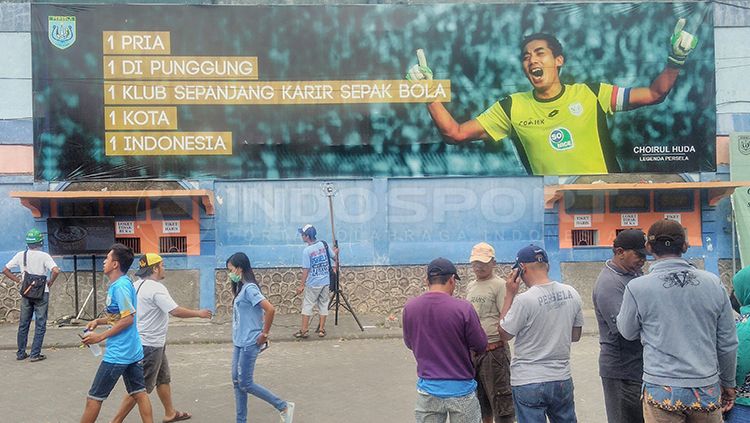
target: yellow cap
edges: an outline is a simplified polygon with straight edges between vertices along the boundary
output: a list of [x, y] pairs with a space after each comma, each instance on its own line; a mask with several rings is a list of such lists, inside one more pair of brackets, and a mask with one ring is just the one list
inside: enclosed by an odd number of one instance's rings
[[146, 253], [140, 258], [139, 263], [139, 268], [143, 268], [152, 266], [163, 261], [162, 257], [157, 254], [151, 253]]
[[489, 244], [485, 242], [482, 242], [475, 245], [472, 249], [470, 258], [470, 262], [477, 261], [484, 263], [488, 263], [495, 258], [495, 251], [493, 247]]

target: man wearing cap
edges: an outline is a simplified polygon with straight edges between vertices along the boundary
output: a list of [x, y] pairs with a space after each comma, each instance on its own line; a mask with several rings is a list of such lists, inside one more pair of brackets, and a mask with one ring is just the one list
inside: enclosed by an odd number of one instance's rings
[[643, 361], [643, 348], [639, 340], [629, 341], [622, 337], [617, 329], [616, 318], [621, 306], [626, 285], [634, 278], [642, 275], [642, 268], [646, 260], [645, 235], [641, 230], [632, 229], [621, 231], [614, 240], [612, 258], [606, 262], [596, 281], [592, 297], [599, 329], [600, 354], [599, 359], [599, 371], [602, 382], [608, 423], [634, 423], [643, 422], [643, 413], [640, 398], [640, 391], [642, 383]]
[[[4, 266], [3, 273], [6, 277], [20, 286], [24, 274], [49, 276], [42, 298], [36, 299], [30, 299], [21, 295], [21, 303], [19, 321], [19, 327], [17, 335], [17, 347], [16, 360], [23, 360], [29, 357], [31, 362], [42, 361], [47, 357], [41, 353], [44, 338], [46, 331], [46, 326], [48, 311], [49, 289], [54, 283], [60, 273], [60, 269], [49, 254], [42, 250], [43, 237], [40, 231], [36, 229], [32, 229], [27, 232], [25, 240], [27, 245], [27, 249], [19, 252]], [[30, 356], [26, 351], [29, 329], [33, 315], [35, 318], [35, 331]], [[20, 277], [14, 275], [10, 269], [18, 267], [20, 271]]]
[[[194, 317], [211, 318], [212, 313], [209, 309], [195, 310], [180, 306], [173, 300], [166, 287], [160, 281], [165, 278], [165, 266], [161, 256], [151, 253], [145, 253], [139, 261], [139, 268], [135, 274], [139, 279], [133, 284], [136, 290], [137, 300], [136, 323], [143, 347], [143, 369], [146, 388], [147, 393], [151, 393], [155, 386], [165, 411], [164, 422], [172, 422], [186, 420], [192, 417], [190, 413], [178, 411], [173, 406], [170, 386], [171, 378], [165, 347], [170, 315], [180, 318], [190, 318]], [[136, 404], [135, 400], [129, 395], [125, 395], [118, 411], [112, 422], [121, 423]]]
[[494, 270], [496, 265], [494, 248], [490, 244], [483, 242], [473, 246], [470, 257], [470, 262], [475, 278], [468, 285], [467, 299], [473, 306], [479, 316], [482, 327], [488, 337], [488, 345], [485, 351], [475, 355], [474, 360], [476, 371], [476, 379], [478, 384], [477, 393], [482, 413], [483, 423], [503, 423], [513, 423], [514, 419], [513, 403], [510, 384], [510, 353], [507, 343], [500, 339], [497, 329], [505, 296], [505, 280], [495, 275]]
[[732, 310], [728, 295], [718, 276], [695, 268], [681, 256], [689, 249], [682, 224], [671, 220], [659, 220], [649, 228], [646, 249], [655, 259], [648, 274], [634, 279], [625, 288], [621, 309], [617, 317], [617, 328], [624, 338], [631, 340], [640, 339], [643, 346], [643, 386], [642, 395], [644, 418], [645, 422], [722, 422], [722, 411], [727, 411], [733, 406], [735, 395], [736, 352], [738, 344]]
[[333, 260], [336, 259], [338, 250], [330, 248], [325, 241], [320, 241], [316, 239], [317, 232], [314, 226], [308, 224], [298, 229], [302, 239], [307, 245], [302, 254], [302, 271], [301, 284], [296, 291], [297, 296], [304, 292], [302, 307], [302, 322], [300, 330], [294, 334], [295, 338], [308, 338], [310, 319], [313, 313], [313, 308], [317, 305], [320, 317], [319, 325], [316, 332], [320, 338], [326, 336], [325, 325], [330, 299], [330, 271], [335, 268]]
[[468, 301], [453, 297], [456, 285], [456, 280], [460, 280], [455, 265], [444, 257], [432, 260], [427, 269], [428, 292], [407, 301], [403, 311], [403, 337], [405, 345], [412, 351], [417, 363], [417, 398], [415, 408], [416, 422], [444, 422], [449, 417], [451, 423], [476, 423], [481, 421], [481, 410], [476, 393], [477, 386], [471, 352], [481, 353], [487, 350], [487, 338], [474, 308]]
[[[546, 252], [538, 246], [530, 245], [518, 251], [516, 261], [506, 286], [506, 294], [499, 329], [501, 339], [508, 340], [515, 338], [513, 358], [511, 364], [511, 384], [516, 415], [519, 423], [534, 423], [547, 421], [570, 423], [576, 420], [570, 364], [570, 353], [571, 343], [580, 340], [583, 323], [581, 295], [572, 287], [549, 279], [549, 261]], [[525, 292], [518, 294], [521, 280], [529, 287]]]

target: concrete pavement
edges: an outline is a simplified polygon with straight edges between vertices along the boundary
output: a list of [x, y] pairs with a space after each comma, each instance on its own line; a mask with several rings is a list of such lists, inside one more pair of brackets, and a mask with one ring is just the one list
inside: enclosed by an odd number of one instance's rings
[[[402, 338], [399, 316], [394, 316], [391, 320], [387, 316], [373, 315], [357, 315], [365, 330], [360, 330], [351, 314], [344, 312], [339, 314], [339, 324], [334, 326], [334, 314], [330, 313], [327, 324], [327, 335], [325, 339], [344, 339], [348, 340]], [[171, 318], [167, 342], [172, 345], [191, 344], [231, 344], [231, 321]], [[72, 326], [58, 327], [50, 322], [45, 335], [44, 349], [71, 348], [80, 346], [78, 334], [83, 330], [83, 326]], [[280, 342], [295, 341], [292, 334], [298, 330], [301, 323], [301, 314], [280, 314], [275, 316], [271, 334], [271, 343]], [[0, 350], [16, 350], [16, 342], [17, 324], [0, 324]], [[594, 335], [598, 333], [593, 310], [584, 310], [585, 323], [583, 329], [584, 335]], [[33, 336], [34, 324], [31, 325], [29, 337], [29, 349]], [[313, 316], [312, 330], [317, 326], [317, 316]], [[317, 335], [311, 332], [308, 341], [318, 339]]]

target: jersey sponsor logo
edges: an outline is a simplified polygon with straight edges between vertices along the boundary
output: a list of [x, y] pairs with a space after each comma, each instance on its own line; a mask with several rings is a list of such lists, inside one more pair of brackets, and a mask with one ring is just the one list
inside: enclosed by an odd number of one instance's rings
[[534, 118], [530, 118], [523, 120], [519, 121], [518, 125], [524, 127], [527, 126], [540, 126], [544, 125], [544, 119]]
[[550, 144], [552, 148], [558, 151], [563, 151], [568, 150], [574, 148], [574, 141], [571, 132], [567, 128], [561, 127], [553, 130], [549, 135], [548, 139]]
[[576, 116], [580, 116], [583, 112], [583, 106], [580, 102], [576, 102], [569, 105], [569, 110], [572, 115]]
[[559, 113], [559, 110], [557, 109], [553, 110], [548, 114], [549, 119], [550, 118], [553, 118], [555, 116]]

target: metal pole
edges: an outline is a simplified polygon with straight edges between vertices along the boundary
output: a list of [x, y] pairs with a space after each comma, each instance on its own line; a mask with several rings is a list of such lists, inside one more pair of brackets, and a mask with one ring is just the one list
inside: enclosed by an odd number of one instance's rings
[[736, 257], [736, 243], [737, 245], [736, 236], [736, 228], [735, 209], [734, 194], [730, 198], [731, 209], [732, 229], [732, 260], [733, 274], [737, 274]]
[[92, 254], [91, 256], [92, 260], [92, 278], [93, 300], [93, 319], [97, 319], [97, 300], [96, 277], [96, 256]]
[[79, 293], [78, 278], [77, 255], [73, 255], [74, 277], [74, 281], [75, 309], [77, 312], [79, 309]]

